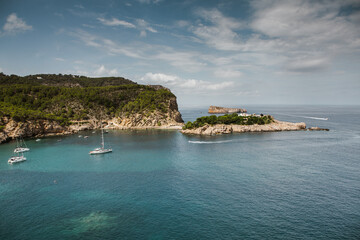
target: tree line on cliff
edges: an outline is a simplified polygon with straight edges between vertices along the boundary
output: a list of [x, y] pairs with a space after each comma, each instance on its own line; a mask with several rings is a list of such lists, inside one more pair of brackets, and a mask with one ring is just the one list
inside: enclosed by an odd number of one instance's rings
[[62, 125], [67, 125], [73, 120], [86, 120], [92, 117], [97, 117], [108, 118], [138, 113], [144, 113], [156, 111], [163, 113], [168, 112], [168, 101], [176, 97], [170, 91], [164, 88], [160, 89], [138, 84], [122, 78], [96, 78], [78, 77], [81, 81], [74, 81], [73, 76], [59, 75], [47, 75], [46, 79], [34, 79], [34, 76], [45, 76], [43, 75], [36, 75], [21, 77], [14, 75], [8, 76], [0, 73], [0, 118], [7, 116], [17, 121], [35, 120], [39, 119], [59, 121]]

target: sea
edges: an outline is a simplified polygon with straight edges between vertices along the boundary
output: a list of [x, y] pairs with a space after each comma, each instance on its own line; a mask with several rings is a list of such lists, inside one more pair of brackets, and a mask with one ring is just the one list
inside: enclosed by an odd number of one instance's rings
[[[89, 151], [101, 145], [101, 132], [84, 131], [74, 135], [43, 138], [39, 141], [24, 139], [31, 150], [25, 154], [27, 162], [11, 165], [6, 162], [11, 156], [16, 143], [12, 142], [0, 145], [0, 239], [37, 239], [252, 239], [360, 239], [360, 106], [324, 106], [250, 105], [245, 107], [251, 113], [271, 114], [278, 120], [306, 123], [308, 127], [327, 127], [331, 131], [299, 131], [287, 132], [243, 133], [215, 136], [186, 136], [175, 130], [111, 130], [105, 135], [105, 145], [113, 148], [113, 153], [101, 155], [89, 155]], [[198, 117], [207, 115], [207, 108], [180, 109], [185, 121], [193, 121]]]

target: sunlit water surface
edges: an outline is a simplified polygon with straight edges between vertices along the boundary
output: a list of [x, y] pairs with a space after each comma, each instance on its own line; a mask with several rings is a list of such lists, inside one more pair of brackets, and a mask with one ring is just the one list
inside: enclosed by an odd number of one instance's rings
[[[249, 112], [270, 113], [278, 119], [295, 122], [304, 121], [307, 125], [331, 128], [329, 132], [317, 132], [303, 131], [297, 132], [251, 133], [204, 137], [183, 135], [177, 131], [157, 130], [127, 131], [111, 131], [105, 135], [106, 145], [113, 147], [113, 153], [91, 157], [88, 152], [100, 144], [100, 132], [81, 132], [81, 136], [88, 135], [87, 140], [76, 135], [44, 138], [39, 142], [26, 140], [31, 151], [25, 154], [29, 161], [14, 165], [6, 164], [15, 146], [14, 142], [0, 145], [0, 239], [244, 239], [360, 239], [360, 123], [360, 111], [359, 107], [269, 106], [247, 106]], [[183, 119], [187, 121], [206, 114], [206, 109], [183, 109]]]

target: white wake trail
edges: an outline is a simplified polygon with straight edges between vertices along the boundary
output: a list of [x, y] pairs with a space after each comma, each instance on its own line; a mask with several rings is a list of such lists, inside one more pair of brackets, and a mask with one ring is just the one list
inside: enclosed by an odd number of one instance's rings
[[277, 113], [278, 115], [282, 115], [294, 117], [298, 117], [312, 119], [326, 121], [329, 119], [327, 118], [320, 117], [304, 116], [293, 115], [285, 114]]
[[188, 142], [190, 143], [199, 144], [217, 144], [229, 142], [231, 142], [234, 140], [230, 140], [216, 141], [193, 141], [189, 140]]

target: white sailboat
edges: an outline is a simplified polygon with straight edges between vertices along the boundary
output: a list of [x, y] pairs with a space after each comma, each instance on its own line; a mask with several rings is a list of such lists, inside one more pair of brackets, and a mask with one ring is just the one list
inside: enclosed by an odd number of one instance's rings
[[17, 143], [17, 147], [14, 149], [14, 153], [20, 153], [30, 151], [30, 150], [27, 146], [25, 142], [21, 136], [20, 139], [16, 139]]
[[22, 162], [27, 160], [26, 157], [25, 158], [22, 152], [20, 156], [20, 153], [17, 153], [17, 156], [14, 156], [9, 159], [8, 162], [10, 164]]
[[92, 151], [89, 152], [90, 155], [101, 154], [109, 153], [113, 151], [112, 150], [111, 148], [106, 149], [104, 143], [104, 132], [102, 128], [101, 127], [102, 139], [102, 144], [101, 148], [97, 148]]

